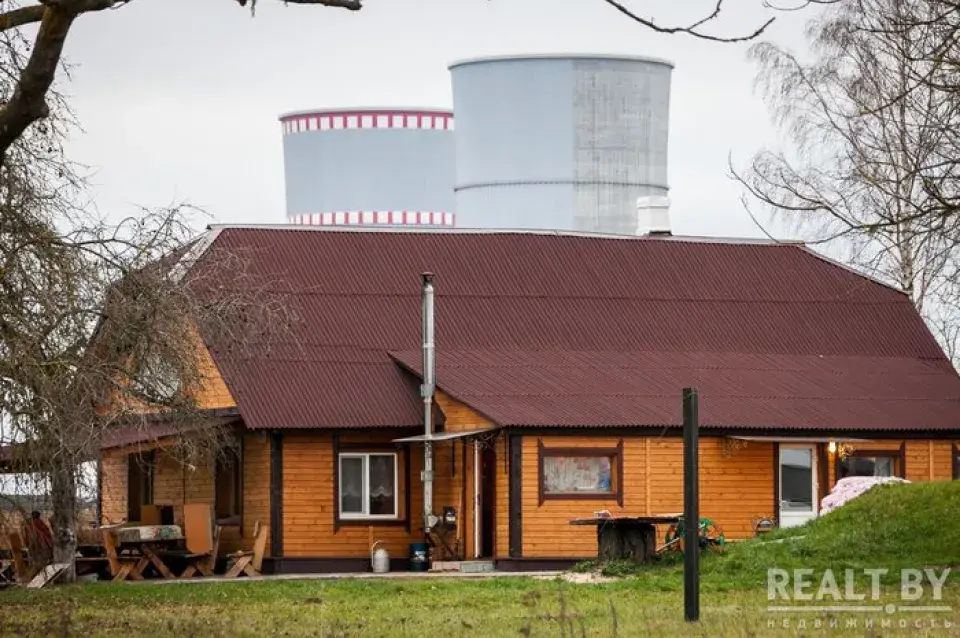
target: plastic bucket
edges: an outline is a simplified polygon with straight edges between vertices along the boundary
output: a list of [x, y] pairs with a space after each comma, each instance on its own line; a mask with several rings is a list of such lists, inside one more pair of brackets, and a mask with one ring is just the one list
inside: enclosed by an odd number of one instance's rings
[[429, 570], [429, 548], [427, 543], [410, 543], [410, 570], [417, 572], [424, 572]]

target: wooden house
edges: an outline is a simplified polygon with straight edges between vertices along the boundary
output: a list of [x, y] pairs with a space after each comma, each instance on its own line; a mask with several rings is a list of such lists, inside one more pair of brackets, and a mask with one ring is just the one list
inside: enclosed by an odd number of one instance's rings
[[817, 515], [818, 502], [841, 475], [894, 474], [915, 481], [956, 479], [960, 436], [960, 378], [905, 295], [820, 256], [803, 245], [674, 237], [609, 237], [543, 232], [397, 232], [261, 227], [214, 227], [195, 269], [214, 251], [244, 251], [251, 274], [282, 288], [298, 318], [289, 342], [273, 344], [262, 356], [235, 357], [204, 337], [198, 347], [209, 359], [209, 381], [198, 399], [212, 417], [235, 428], [234, 455], [186, 465], [170, 461], [170, 432], [120, 433], [105, 443], [100, 462], [101, 514], [105, 520], [135, 520], [140, 503], [170, 504], [178, 514], [185, 501], [208, 500], [231, 527], [223, 546], [250, 545], [255, 520], [271, 524], [267, 568], [280, 573], [368, 569], [371, 544], [379, 540], [400, 567], [411, 543], [423, 540], [424, 418], [421, 384], [421, 272], [436, 274], [436, 426], [433, 433], [433, 511], [456, 516], [437, 551], [460, 559], [488, 558], [504, 569], [533, 569], [564, 565], [596, 555], [596, 533], [568, 522], [606, 509], [613, 514], [658, 515], [682, 510], [681, 388], [694, 385], [700, 391], [700, 485], [702, 514], [717, 521], [731, 540], [751, 537], [760, 518], [794, 526]]

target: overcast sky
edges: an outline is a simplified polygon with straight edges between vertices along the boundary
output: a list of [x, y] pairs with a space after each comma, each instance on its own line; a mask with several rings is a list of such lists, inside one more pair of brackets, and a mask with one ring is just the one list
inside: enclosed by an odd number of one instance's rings
[[[662, 57], [674, 61], [670, 119], [669, 176], [675, 233], [756, 237], [758, 231], [739, 203], [739, 189], [725, 176], [728, 153], [743, 164], [758, 147], [777, 143], [764, 103], [753, 92], [754, 65], [747, 60], [747, 44], [715, 44], [677, 35], [658, 35], [628, 20], [600, 0], [368, 0], [360, 13], [260, 0], [255, 19], [232, 0], [138, 0], [117, 10], [83, 16], [70, 36], [66, 56], [76, 68], [65, 86], [85, 130], [70, 143], [71, 157], [93, 168], [97, 206], [112, 218], [133, 212], [132, 205], [161, 206], [182, 199], [205, 208], [220, 223], [281, 223], [284, 219], [283, 168], [279, 113], [299, 109], [360, 105], [452, 106], [448, 62], [460, 58], [492, 54], [552, 52], [616, 53]], [[713, 0], [633, 0], [631, 6], [666, 23], [688, 21], [713, 8]], [[708, 28], [729, 35], [752, 29], [765, 19], [760, 0], [726, 0], [723, 19]], [[798, 47], [806, 15], [786, 14], [768, 31], [767, 38]]]

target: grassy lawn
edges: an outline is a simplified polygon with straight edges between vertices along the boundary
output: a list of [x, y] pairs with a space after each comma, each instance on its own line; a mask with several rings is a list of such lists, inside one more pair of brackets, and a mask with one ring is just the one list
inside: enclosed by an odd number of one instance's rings
[[692, 626], [682, 622], [682, 570], [675, 560], [647, 566], [612, 583], [584, 584], [526, 578], [235, 582], [157, 585], [96, 583], [31, 592], [19, 590], [0, 592], [0, 636], [33, 635], [172, 635], [407, 636], [440, 635], [463, 636], [620, 636], [869, 635], [960, 636], [960, 582], [952, 575], [939, 604], [952, 606], [955, 612], [898, 614], [812, 613], [775, 614], [767, 611], [766, 573], [767, 567], [825, 569], [890, 568], [881, 603], [897, 603], [899, 568], [960, 565], [960, 482], [948, 484], [921, 484], [877, 489], [845, 507], [802, 528], [777, 532], [768, 539], [735, 544], [722, 556], [708, 556], [702, 565], [702, 621]]
[[[701, 636], [796, 635], [799, 620], [806, 621], [809, 635], [864, 635], [870, 633], [863, 625], [848, 629], [844, 624], [851, 614], [833, 614], [840, 621], [838, 628], [813, 630], [814, 618], [828, 623], [831, 616], [816, 614], [777, 615], [766, 613], [766, 593], [754, 591], [708, 592], [702, 597], [702, 621], [694, 627], [683, 623], [681, 591], [652, 591], [639, 577], [606, 584], [577, 584], [521, 578], [500, 578], [488, 580], [344, 581], [284, 581], [178, 585], [92, 584], [31, 593], [20, 591], [0, 597], [0, 636], [232, 635], [399, 636], [445, 635], [454, 636], [584, 636], [697, 635]], [[929, 619], [923, 618], [925, 630], [894, 627], [881, 630], [882, 614], [873, 615], [877, 635], [928, 635]], [[960, 587], [947, 588], [947, 602], [960, 611]], [[938, 629], [929, 635], [960, 635], [959, 631]], [[938, 617], [940, 625], [944, 618], [960, 622], [959, 614]], [[781, 625], [785, 618], [791, 623], [787, 629]]]

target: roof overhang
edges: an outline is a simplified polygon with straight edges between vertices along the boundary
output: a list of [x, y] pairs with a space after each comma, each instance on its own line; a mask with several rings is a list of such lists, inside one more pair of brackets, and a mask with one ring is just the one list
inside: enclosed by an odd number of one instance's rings
[[391, 442], [398, 443], [436, 442], [453, 440], [463, 438], [475, 437], [479, 435], [497, 430], [497, 428], [483, 428], [472, 430], [423, 434], [395, 439]]
[[770, 442], [793, 443], [828, 443], [832, 442], [839, 443], [852, 443], [867, 442], [869, 439], [847, 437], [840, 436], [828, 437], [821, 437], [799, 436], [795, 437], [787, 436], [728, 436], [727, 438], [751, 442]]

